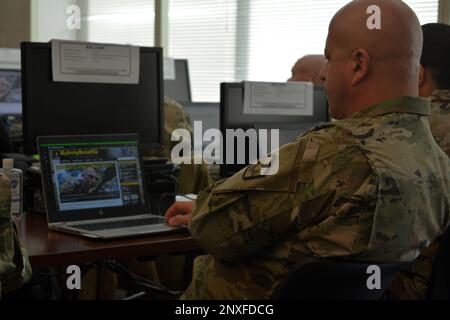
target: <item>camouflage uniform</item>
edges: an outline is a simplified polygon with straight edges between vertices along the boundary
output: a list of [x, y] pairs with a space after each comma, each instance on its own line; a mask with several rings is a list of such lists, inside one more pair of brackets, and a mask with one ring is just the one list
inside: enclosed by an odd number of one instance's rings
[[[417, 259], [417, 261], [411, 269], [397, 275], [386, 293], [389, 299], [425, 299], [428, 286], [428, 281], [431, 274], [433, 260], [439, 248], [439, 244], [435, 243], [423, 251]], [[432, 134], [438, 144], [445, 153], [450, 157], [450, 90], [437, 90], [432, 93], [431, 100], [431, 112], [429, 118], [429, 122]]]
[[[152, 153], [147, 155], [154, 155], [171, 159], [171, 150], [179, 141], [171, 141], [171, 135], [174, 130], [179, 129], [187, 129], [193, 137], [193, 129], [190, 118], [182, 106], [173, 100], [167, 97], [166, 96], [164, 101], [165, 115], [164, 135], [163, 142], [164, 144], [163, 149], [156, 154]], [[184, 164], [180, 165], [181, 172], [177, 180], [178, 184], [178, 192], [184, 194], [197, 193], [211, 184], [211, 179], [208, 172], [208, 167], [203, 164], [199, 165], [191, 164]]]
[[306, 257], [345, 257], [374, 262], [394, 262], [411, 261], [447, 228], [449, 221], [450, 184], [449, 180], [450, 161], [432, 138], [427, 119], [430, 109], [428, 100], [412, 97], [399, 97], [370, 107], [348, 119], [326, 124], [312, 129], [292, 143], [285, 145], [279, 150], [280, 168], [278, 174], [271, 176], [260, 176], [261, 164], [251, 165], [230, 178], [216, 183], [200, 194], [188, 227], [192, 235], [209, 255], [200, 257], [194, 264], [193, 281], [182, 298], [189, 299], [254, 299], [269, 298], [277, 285], [293, 264]]
[[[193, 130], [192, 123], [187, 113], [183, 107], [175, 101], [165, 96], [164, 106], [165, 108], [165, 116], [164, 139], [165, 143], [164, 156], [171, 160], [171, 150], [179, 142], [175, 141], [171, 141], [171, 136], [173, 131], [180, 128], [188, 130], [193, 138]], [[177, 192], [183, 194], [196, 194], [207, 187], [212, 183], [208, 170], [208, 166], [204, 164], [180, 164], [180, 172], [177, 181]], [[156, 260], [157, 272], [159, 280], [168, 287], [175, 288], [184, 288], [185, 278], [183, 270], [186, 268], [186, 264], [191, 262], [183, 255], [162, 255]]]
[[31, 277], [31, 270], [26, 251], [21, 244], [13, 221], [12, 220], [10, 211], [11, 199], [9, 180], [4, 176], [0, 176], [0, 298], [1, 300], [1, 295], [17, 289], [27, 282]]
[[164, 103], [164, 114], [165, 118], [164, 129], [164, 143], [166, 156], [170, 158], [170, 153], [172, 149], [178, 142], [171, 141], [171, 135], [173, 131], [180, 128], [188, 130], [193, 135], [193, 129], [191, 121], [188, 114], [185, 110], [180, 104], [173, 100], [165, 96]]

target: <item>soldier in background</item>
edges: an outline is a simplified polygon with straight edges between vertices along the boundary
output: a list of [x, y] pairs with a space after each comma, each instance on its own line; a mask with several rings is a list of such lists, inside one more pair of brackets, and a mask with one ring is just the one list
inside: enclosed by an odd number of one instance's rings
[[[186, 282], [184, 269], [190, 261], [185, 255], [161, 255], [156, 260], [157, 272], [151, 267], [145, 269], [145, 264], [134, 265], [134, 270], [140, 270], [140, 275], [147, 275], [147, 279], [157, 279], [163, 284], [173, 289], [179, 290], [183, 290]], [[168, 158], [170, 162], [172, 148], [180, 141], [171, 141], [172, 132], [177, 129], [187, 129], [193, 138], [193, 126], [188, 114], [184, 107], [177, 102], [166, 96], [164, 102], [165, 117], [164, 126], [164, 148], [160, 156]], [[177, 193], [182, 194], [197, 194], [202, 190], [208, 187], [212, 183], [207, 164], [191, 164], [180, 164], [180, 172], [177, 178]]]
[[[187, 129], [193, 138], [193, 130], [192, 123], [185, 109], [177, 102], [165, 96], [164, 106], [165, 110], [164, 143], [165, 146], [161, 155], [171, 160], [171, 150], [179, 141], [171, 141], [171, 135], [174, 130], [182, 128], [183, 129]], [[204, 164], [197, 165], [193, 164], [180, 164], [180, 174], [177, 179], [178, 185], [178, 193], [187, 194], [195, 194], [207, 187], [212, 183], [208, 170], [208, 166]]]
[[287, 80], [290, 81], [311, 82], [315, 84], [323, 84], [322, 80], [321, 80], [319, 75], [321, 70], [326, 63], [326, 58], [322, 55], [306, 55], [301, 58], [297, 60], [297, 61], [294, 65], [291, 70], [291, 77]]
[[[328, 62], [320, 74], [327, 89], [331, 115], [338, 121], [314, 128], [290, 144], [284, 145], [279, 151], [280, 169], [276, 175], [268, 176], [261, 174], [262, 164], [251, 165], [230, 178], [216, 183], [201, 193], [196, 203], [175, 204], [165, 213], [169, 223], [187, 223], [193, 237], [209, 255], [196, 258], [193, 279], [183, 298], [190, 299], [252, 299], [269, 298], [280, 281], [295, 263], [307, 257], [348, 257], [354, 260], [376, 262], [395, 262], [412, 261], [449, 226], [450, 183], [447, 178], [450, 172], [450, 161], [444, 153], [433, 141], [427, 121], [431, 106], [428, 100], [417, 97], [422, 46], [422, 33], [416, 14], [401, 0], [356, 0], [349, 3], [334, 16], [330, 24], [325, 53]], [[383, 16], [381, 29], [373, 30], [366, 27], [367, 8], [372, 5], [379, 6]]]
[[[419, 95], [423, 97], [429, 97], [431, 100], [431, 113], [429, 119], [431, 131], [436, 141], [443, 151], [450, 157], [450, 61], [448, 54], [450, 51], [450, 26], [442, 23], [431, 23], [422, 26], [423, 36], [423, 47], [421, 61], [421, 70], [419, 82]], [[386, 293], [387, 298], [392, 299], [425, 299], [432, 268], [432, 262], [439, 248], [438, 241], [422, 252], [417, 261], [411, 269], [397, 275]]]
[[22, 245], [19, 238], [13, 221], [11, 215], [11, 209], [10, 211], [11, 201], [10, 184], [8, 179], [4, 175], [0, 175], [0, 297], [18, 289], [30, 280], [32, 273], [26, 250]]

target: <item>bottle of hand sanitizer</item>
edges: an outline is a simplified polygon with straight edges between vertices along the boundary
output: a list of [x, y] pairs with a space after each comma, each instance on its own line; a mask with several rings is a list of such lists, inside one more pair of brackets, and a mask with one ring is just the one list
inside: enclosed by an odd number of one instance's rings
[[7, 159], [3, 159], [3, 167], [0, 172], [8, 177], [10, 181], [11, 193], [11, 215], [19, 217], [22, 213], [23, 207], [22, 203], [23, 199], [22, 195], [23, 183], [23, 174], [21, 170], [14, 168], [14, 159], [10, 159], [6, 158]]

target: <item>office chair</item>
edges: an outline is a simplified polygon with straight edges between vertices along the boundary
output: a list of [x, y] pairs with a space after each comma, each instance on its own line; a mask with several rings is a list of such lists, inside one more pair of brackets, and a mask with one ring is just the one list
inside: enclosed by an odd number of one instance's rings
[[441, 238], [438, 252], [433, 262], [433, 265], [427, 292], [427, 300], [450, 300], [450, 229], [449, 227]]
[[[379, 300], [393, 279], [396, 273], [409, 267], [412, 263], [385, 264], [387, 263], [374, 263], [351, 261], [339, 259], [321, 258], [309, 258], [296, 265], [280, 283], [272, 296], [272, 299], [281, 300]], [[374, 272], [367, 273], [368, 267], [372, 265], [376, 265], [380, 267], [381, 272], [380, 283], [382, 288], [370, 290], [367, 286], [367, 280]]]

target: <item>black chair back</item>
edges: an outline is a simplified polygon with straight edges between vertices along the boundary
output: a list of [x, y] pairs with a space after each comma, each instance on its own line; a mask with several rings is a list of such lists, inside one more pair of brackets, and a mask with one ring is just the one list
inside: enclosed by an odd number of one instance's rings
[[[273, 299], [284, 300], [379, 300], [393, 279], [396, 273], [409, 267], [411, 263], [388, 264], [386, 263], [373, 263], [352, 261], [323, 258], [307, 258], [295, 266], [281, 282], [276, 289], [272, 297]], [[374, 288], [371, 284], [376, 271], [371, 270], [371, 266], [379, 266], [379, 289]]]

